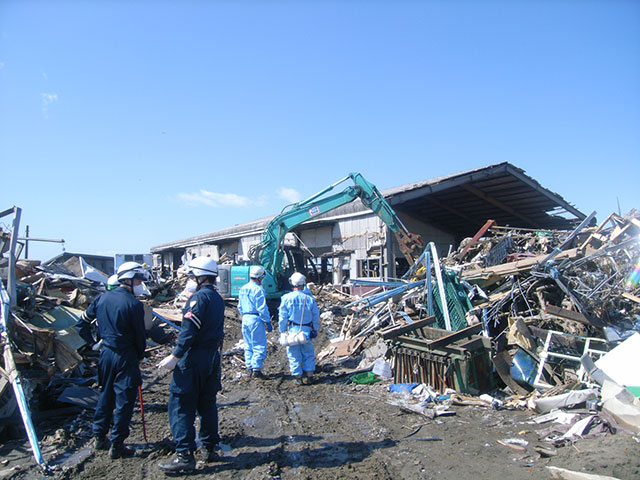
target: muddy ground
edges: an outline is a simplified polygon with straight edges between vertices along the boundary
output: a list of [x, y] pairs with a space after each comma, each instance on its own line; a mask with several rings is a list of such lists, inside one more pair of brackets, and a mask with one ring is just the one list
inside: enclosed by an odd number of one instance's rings
[[[387, 390], [387, 384], [355, 385], [337, 370], [328, 368], [318, 374], [315, 385], [296, 386], [288, 377], [288, 365], [284, 349], [277, 347], [277, 334], [271, 332], [269, 354], [265, 368], [266, 380], [249, 379], [234, 355], [224, 356], [223, 392], [218, 396], [221, 435], [223, 440], [223, 461], [210, 464], [199, 463], [193, 474], [167, 475], [157, 468], [157, 463], [172, 458], [170, 432], [166, 410], [169, 376], [161, 376], [153, 366], [169, 352], [169, 345], [154, 350], [143, 373], [146, 428], [149, 445], [145, 444], [139, 408], [135, 410], [128, 442], [138, 449], [134, 458], [111, 461], [106, 452], [94, 452], [90, 435], [92, 412], [85, 410], [77, 417], [62, 417], [36, 425], [45, 459], [55, 467], [51, 478], [79, 479], [203, 478], [236, 479], [415, 479], [507, 478], [511, 480], [548, 478], [547, 465], [627, 479], [640, 479], [640, 444], [633, 436], [621, 434], [592, 439], [581, 439], [573, 445], [557, 448], [555, 457], [541, 458], [533, 448], [542, 444], [534, 430], [543, 427], [528, 422], [534, 414], [529, 411], [499, 411], [477, 406], [453, 407], [457, 415], [432, 419], [406, 412], [387, 402], [395, 398]], [[28, 441], [7, 441], [0, 449], [0, 478], [30, 479], [43, 477], [30, 454]], [[226, 322], [227, 338], [224, 349], [230, 349], [240, 337], [239, 322], [232, 313]], [[496, 442], [508, 438], [523, 438], [529, 442], [525, 452], [515, 451]], [[327, 337], [320, 335], [319, 344], [326, 343]]]

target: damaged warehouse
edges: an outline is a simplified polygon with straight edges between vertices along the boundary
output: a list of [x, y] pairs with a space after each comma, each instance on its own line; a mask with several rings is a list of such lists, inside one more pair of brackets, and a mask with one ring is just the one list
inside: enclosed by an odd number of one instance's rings
[[[431, 478], [458, 478], [457, 465], [481, 463], [488, 479], [508, 473], [512, 478], [615, 478], [583, 476], [584, 452], [590, 453], [591, 471], [633, 479], [640, 465], [628, 457], [640, 436], [639, 383], [637, 370], [640, 309], [638, 277], [640, 213], [612, 214], [597, 224], [594, 214], [584, 215], [511, 164], [505, 163], [381, 192], [411, 233], [418, 233], [426, 243], [412, 261], [405, 260], [386, 223], [356, 200], [294, 228], [295, 237], [331, 275], [308, 285], [321, 310], [315, 383], [304, 387], [291, 384], [285, 372], [286, 357], [275, 332], [269, 333], [264, 381], [252, 379], [246, 372], [239, 314], [233, 301], [226, 303], [220, 422], [222, 439], [220, 461], [199, 463], [192, 475], [204, 477], [295, 478], [301, 474], [310, 478], [422, 478], [438, 466]], [[45, 472], [65, 478], [121, 478], [143, 470], [143, 476], [157, 475], [156, 463], [173, 452], [167, 419], [168, 378], [154, 366], [170, 351], [184, 318], [181, 311], [189, 295], [179, 262], [208, 254], [223, 264], [247, 255], [270, 222], [266, 219], [154, 248], [158, 261], [145, 303], [147, 343], [142, 369], [143, 385], [130, 429], [136, 457], [114, 464], [91, 447], [91, 415], [95, 405], [97, 352], [72, 327], [89, 303], [106, 288], [83, 274], [14, 258], [16, 235], [3, 231], [3, 340], [4, 354], [3, 397], [10, 412], [4, 425], [17, 425], [17, 406], [11, 400], [8, 379], [22, 379], [26, 426], [35, 418], [29, 435], [36, 461]], [[10, 446], [0, 478], [29, 478], [36, 470]], [[607, 445], [607, 459], [596, 455]]]
[[[408, 230], [436, 244], [439, 254], [446, 254], [449, 248], [477, 232], [487, 219], [493, 219], [501, 226], [515, 225], [528, 228], [567, 229], [583, 220], [585, 215], [565, 201], [562, 197], [546, 189], [514, 165], [505, 162], [440, 178], [413, 183], [385, 190], [381, 192]], [[383, 278], [396, 277], [408, 268], [397, 243], [382, 219], [358, 200], [350, 203], [320, 214], [292, 229], [291, 243], [305, 249], [308, 253], [324, 283], [343, 284], [349, 279], [366, 277]], [[268, 217], [206, 234], [153, 247], [155, 268], [165, 271], [175, 271], [183, 261], [198, 255], [210, 256], [216, 260], [237, 258], [248, 259], [251, 247], [260, 241], [261, 235], [272, 217]]]

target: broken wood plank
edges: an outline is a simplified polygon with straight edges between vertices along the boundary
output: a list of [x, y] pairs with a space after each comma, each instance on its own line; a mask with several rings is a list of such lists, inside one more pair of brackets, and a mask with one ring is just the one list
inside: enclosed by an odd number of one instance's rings
[[622, 292], [622, 297], [626, 299], [634, 302], [640, 304], [640, 297], [624, 292], [623, 294]]
[[331, 345], [336, 347], [331, 356], [337, 357], [350, 356], [355, 354], [366, 338], [364, 337], [358, 337], [333, 344]]
[[[507, 276], [529, 270], [535, 265], [544, 260], [549, 255], [545, 254], [532, 257], [526, 259], [520, 260], [482, 269], [469, 270], [462, 273], [462, 278], [465, 279], [474, 276], [486, 274], [490, 274], [493, 276]], [[573, 248], [562, 252], [553, 258], [557, 259], [564, 258], [573, 259], [582, 255], [581, 251], [577, 248]]]

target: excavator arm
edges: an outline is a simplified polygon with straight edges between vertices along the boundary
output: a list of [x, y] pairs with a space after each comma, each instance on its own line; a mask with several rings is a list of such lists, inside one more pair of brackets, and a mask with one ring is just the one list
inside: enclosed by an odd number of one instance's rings
[[[411, 264], [423, 250], [423, 245], [419, 237], [408, 232], [392, 208], [374, 185], [370, 183], [359, 173], [351, 173], [346, 177], [305, 200], [286, 207], [281, 214], [273, 218], [263, 232], [261, 241], [251, 253], [251, 260], [262, 265], [265, 269], [276, 276], [279, 272], [284, 252], [282, 247], [286, 233], [298, 225], [327, 212], [360, 198], [364, 205], [378, 215], [396, 236], [402, 252]], [[340, 184], [350, 179], [353, 181], [354, 185], [349, 186], [340, 192], [327, 195]]]

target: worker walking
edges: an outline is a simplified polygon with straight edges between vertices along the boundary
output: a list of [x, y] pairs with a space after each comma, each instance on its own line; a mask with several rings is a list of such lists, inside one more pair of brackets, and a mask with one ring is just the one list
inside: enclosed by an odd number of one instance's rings
[[142, 281], [148, 279], [149, 275], [143, 266], [135, 262], [126, 262], [117, 269], [117, 279], [120, 286], [103, 294], [94, 300], [82, 315], [82, 321], [89, 323], [97, 318], [98, 336], [102, 343], [98, 364], [98, 382], [101, 391], [94, 416], [93, 432], [96, 450], [105, 450], [109, 447], [106, 437], [112, 422], [110, 457], [115, 459], [134, 455], [135, 451], [123, 444], [128, 435], [138, 387], [142, 384], [139, 363], [144, 358], [145, 344], [144, 311], [143, 305], [135, 296], [144, 292]]
[[286, 346], [292, 377], [297, 384], [312, 384], [315, 370], [315, 354], [313, 340], [317, 335], [319, 327], [319, 309], [311, 293], [305, 293], [306, 278], [300, 272], [294, 272], [289, 280], [294, 290], [282, 297], [279, 309], [279, 331], [284, 332], [303, 332], [306, 342], [301, 344]]
[[242, 332], [245, 345], [245, 367], [250, 370], [252, 377], [263, 379], [266, 378], [262, 371], [264, 361], [267, 355], [266, 349], [267, 343], [266, 332], [271, 332], [273, 328], [271, 324], [269, 311], [266, 302], [262, 281], [266, 274], [265, 268], [259, 266], [253, 266], [250, 270], [250, 281], [241, 288], [239, 292], [238, 310], [242, 316]]
[[220, 352], [224, 335], [224, 303], [222, 298], [214, 287], [218, 273], [217, 263], [209, 257], [197, 257], [189, 262], [187, 271], [197, 282], [196, 292], [190, 297], [183, 311], [183, 320], [177, 344], [172, 353], [159, 363], [158, 367], [173, 371], [169, 392], [168, 413], [171, 431], [176, 445], [176, 456], [172, 461], [160, 463], [159, 468], [173, 472], [195, 469], [194, 453], [196, 449], [194, 425], [197, 413], [200, 418], [199, 438], [202, 444], [203, 461], [210, 462], [217, 458], [216, 448], [220, 442], [216, 396], [221, 389], [221, 357]]

